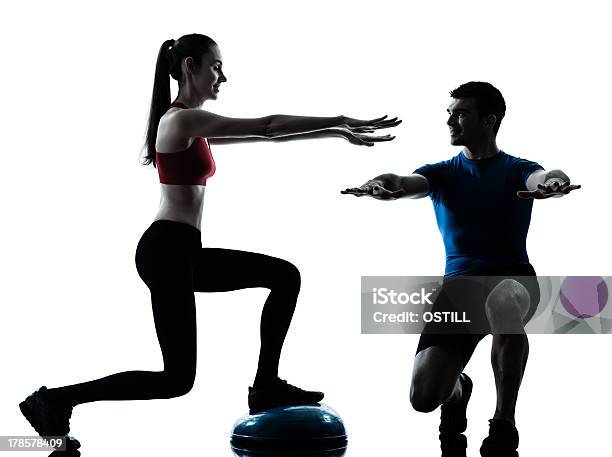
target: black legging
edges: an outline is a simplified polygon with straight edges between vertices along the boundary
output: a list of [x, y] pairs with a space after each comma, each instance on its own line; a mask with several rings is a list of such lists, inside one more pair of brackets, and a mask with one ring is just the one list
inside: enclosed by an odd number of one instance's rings
[[270, 288], [270, 293], [264, 305], [261, 318], [261, 347], [255, 386], [276, 376], [282, 346], [291, 321], [300, 287], [300, 274], [296, 267], [287, 261], [260, 254], [224, 249], [202, 248], [200, 231], [191, 225], [167, 220], [157, 220], [143, 233], [136, 251], [136, 264], [139, 275], [150, 289], [155, 324], [164, 362], [164, 370], [160, 372], [132, 371], [115, 374], [93, 381], [49, 390], [52, 395], [73, 405], [102, 400], [128, 400], [178, 397], [188, 392], [193, 385], [196, 372], [196, 313], [194, 292], [216, 292], [258, 287]]

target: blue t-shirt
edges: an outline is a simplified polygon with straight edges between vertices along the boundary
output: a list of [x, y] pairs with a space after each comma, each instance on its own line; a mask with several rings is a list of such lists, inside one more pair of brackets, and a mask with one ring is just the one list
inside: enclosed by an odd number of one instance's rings
[[543, 167], [537, 163], [509, 155], [502, 151], [494, 157], [478, 160], [468, 159], [462, 152], [448, 160], [422, 166], [412, 172], [427, 177], [438, 226], [443, 238], [446, 254], [445, 276], [478, 274], [479, 269], [491, 266], [529, 262], [526, 250], [526, 238], [530, 222], [533, 199], [519, 199], [515, 192], [526, 189], [526, 181], [530, 174]]

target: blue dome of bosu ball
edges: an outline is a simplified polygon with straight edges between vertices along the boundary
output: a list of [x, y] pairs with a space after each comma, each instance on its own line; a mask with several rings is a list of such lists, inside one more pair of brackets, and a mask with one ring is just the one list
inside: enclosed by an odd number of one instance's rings
[[345, 454], [347, 445], [347, 436], [343, 421], [335, 411], [327, 405], [315, 405], [293, 406], [275, 408], [257, 414], [245, 416], [238, 420], [234, 426], [231, 438], [231, 447], [237, 457], [340, 457]]

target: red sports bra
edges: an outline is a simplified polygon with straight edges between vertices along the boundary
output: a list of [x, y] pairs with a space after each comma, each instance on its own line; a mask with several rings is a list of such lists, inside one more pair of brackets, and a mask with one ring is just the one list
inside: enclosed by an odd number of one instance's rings
[[[215, 163], [208, 144], [204, 137], [197, 137], [188, 148], [182, 151], [171, 153], [160, 153], [156, 151], [156, 165], [161, 183], [168, 184], [197, 185], [205, 185], [207, 178], [213, 175], [216, 169]], [[173, 102], [170, 107], [176, 106], [184, 109], [188, 107], [180, 102]]]

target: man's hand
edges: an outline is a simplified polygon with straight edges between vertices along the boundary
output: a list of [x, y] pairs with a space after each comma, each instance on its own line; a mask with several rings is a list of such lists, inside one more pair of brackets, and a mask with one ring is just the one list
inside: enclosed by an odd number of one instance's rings
[[365, 196], [370, 196], [377, 199], [384, 200], [391, 200], [399, 198], [404, 195], [405, 191], [401, 189], [394, 191], [386, 189], [381, 181], [374, 180], [370, 180], [360, 187], [348, 188], [341, 192], [341, 194], [350, 194], [358, 197]]
[[538, 189], [533, 191], [517, 191], [517, 197], [525, 199], [544, 199], [552, 197], [560, 197], [569, 193], [573, 190], [580, 189], [582, 185], [574, 185], [567, 181], [562, 181], [557, 178], [551, 178], [543, 184], [538, 184]]

